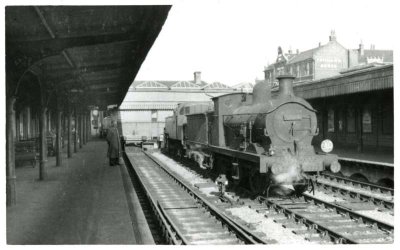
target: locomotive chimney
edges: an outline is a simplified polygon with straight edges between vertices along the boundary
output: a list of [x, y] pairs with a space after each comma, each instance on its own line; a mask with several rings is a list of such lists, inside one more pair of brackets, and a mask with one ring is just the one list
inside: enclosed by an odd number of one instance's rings
[[279, 75], [281, 76], [277, 76], [277, 78], [279, 82], [279, 95], [282, 96], [292, 96], [294, 95], [293, 88], [293, 81], [295, 78], [294, 76], [290, 75]]

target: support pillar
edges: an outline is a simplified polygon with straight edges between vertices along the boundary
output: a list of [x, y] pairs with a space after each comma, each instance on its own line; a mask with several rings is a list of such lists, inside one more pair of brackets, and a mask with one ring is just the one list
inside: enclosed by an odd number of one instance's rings
[[62, 147], [61, 143], [62, 143], [61, 139], [62, 131], [62, 122], [61, 117], [62, 119], [62, 113], [59, 107], [56, 112], [57, 112], [56, 117], [57, 118], [56, 125], [56, 166], [61, 166], [62, 164]]
[[67, 118], [67, 133], [68, 139], [67, 148], [67, 152], [68, 158], [71, 158], [72, 156], [72, 125], [72, 116], [70, 108], [68, 111]]
[[16, 141], [19, 141], [21, 139], [20, 136], [20, 117], [19, 113], [18, 113], [14, 111], [15, 116], [14, 125], [15, 129], [15, 133], [14, 136]]
[[26, 122], [27, 130], [26, 135], [28, 139], [32, 138], [31, 127], [31, 108], [29, 107], [27, 107], [26, 112], [26, 119], [27, 117]]
[[39, 176], [39, 180], [45, 180], [47, 177], [47, 171], [46, 167], [47, 157], [47, 150], [46, 129], [47, 118], [46, 114], [47, 108], [42, 106], [40, 110], [40, 157]]
[[64, 112], [62, 116], [62, 138], [63, 136], [62, 141], [62, 148], [66, 147], [65, 146], [66, 134], [66, 116], [67, 112]]
[[14, 105], [16, 100], [17, 99], [13, 96], [7, 99], [7, 105], [6, 110], [7, 108], [6, 127], [6, 206], [12, 206], [16, 204], [16, 185], [15, 162], [15, 131], [16, 127], [15, 118], [15, 114]]
[[46, 132], [51, 130], [51, 114], [50, 110], [48, 110], [46, 120]]
[[77, 149], [78, 145], [77, 140], [78, 142], [78, 117], [76, 107], [74, 109], [74, 132], [75, 130], [74, 137], [74, 153], [77, 153]]
[[87, 144], [86, 143], [86, 117], [84, 112], [82, 115], [82, 131], [83, 135], [82, 133], [83, 145]]
[[86, 126], [87, 131], [86, 136], [86, 140], [88, 143], [90, 136], [90, 132], [91, 134], [90, 129], [91, 125], [90, 124], [90, 113], [89, 115], [87, 114], [86, 113], [87, 124], [87, 128]]
[[79, 148], [82, 148], [83, 142], [82, 143], [83, 137], [83, 118], [81, 113], [79, 113], [79, 127], [78, 125], [79, 131]]

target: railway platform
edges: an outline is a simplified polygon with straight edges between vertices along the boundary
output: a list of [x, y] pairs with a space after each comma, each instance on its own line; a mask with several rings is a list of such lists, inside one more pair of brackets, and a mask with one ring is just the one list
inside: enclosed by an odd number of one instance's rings
[[394, 157], [393, 152], [381, 152], [373, 151], [357, 152], [357, 150], [341, 149], [334, 149], [333, 153], [338, 155], [341, 159], [354, 160], [361, 161], [372, 162], [389, 165], [393, 165], [394, 161]]
[[[332, 152], [330, 153], [338, 155], [339, 158], [343, 160], [351, 161], [355, 161], [367, 163], [373, 163], [378, 165], [382, 165], [393, 166], [394, 162], [394, 156], [393, 152], [383, 151], [364, 150], [363, 152], [359, 152], [355, 149], [343, 148], [334, 148]], [[316, 152], [322, 153], [321, 149], [319, 147], [315, 147]]]
[[108, 160], [106, 156], [107, 142], [99, 140], [91, 140], [71, 158], [67, 158], [66, 153], [63, 153], [62, 166], [56, 168], [55, 157], [48, 158], [47, 166], [48, 170], [48, 178], [42, 181], [38, 180], [38, 167], [34, 168], [28, 166], [16, 168], [17, 184], [16, 190], [17, 196], [17, 204], [7, 208], [7, 244], [125, 244], [135, 244], [134, 227], [130, 216], [129, 205], [124, 186], [122, 167], [108, 165]]

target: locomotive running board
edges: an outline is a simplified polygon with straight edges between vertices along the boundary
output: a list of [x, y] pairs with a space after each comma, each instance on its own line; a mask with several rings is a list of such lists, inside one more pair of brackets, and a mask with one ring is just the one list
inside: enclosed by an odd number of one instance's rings
[[208, 151], [223, 155], [232, 157], [234, 158], [252, 162], [258, 164], [260, 168], [259, 169], [260, 173], [267, 173], [268, 169], [267, 168], [267, 164], [268, 156], [262, 155], [258, 155], [253, 153], [237, 151], [237, 150], [211, 145], [204, 143], [187, 140], [187, 142], [191, 143], [195, 143], [206, 147], [208, 148], [203, 148], [204, 151]]
[[232, 156], [232, 157], [245, 160], [256, 163], [260, 163], [260, 155], [255, 154], [251, 153], [238, 151], [231, 149], [214, 146], [209, 145], [209, 147], [213, 152], [221, 154], [228, 156]]

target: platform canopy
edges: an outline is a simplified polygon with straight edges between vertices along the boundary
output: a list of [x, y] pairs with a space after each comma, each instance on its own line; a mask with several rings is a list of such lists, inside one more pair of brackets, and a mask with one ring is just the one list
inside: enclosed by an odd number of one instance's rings
[[26, 77], [37, 76], [41, 88], [46, 88], [46, 92], [50, 97], [55, 93], [61, 93], [69, 99], [76, 99], [81, 105], [91, 105], [104, 108], [108, 105], [115, 104], [120, 105], [147, 54], [158, 35], [166, 19], [171, 6], [6, 6], [6, 60], [7, 96], [13, 95], [24, 90], [23, 82]]

